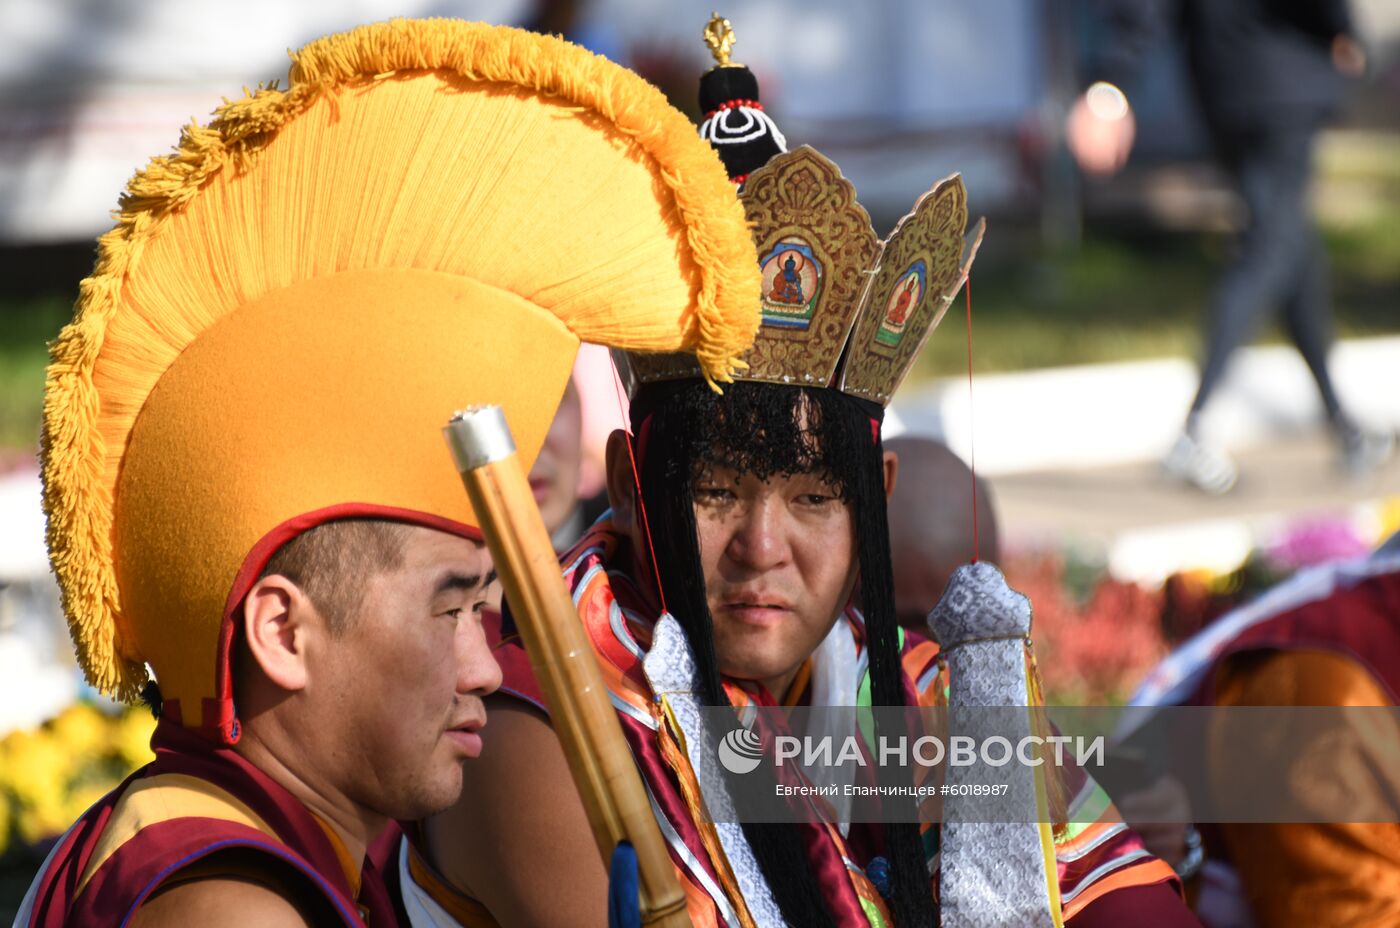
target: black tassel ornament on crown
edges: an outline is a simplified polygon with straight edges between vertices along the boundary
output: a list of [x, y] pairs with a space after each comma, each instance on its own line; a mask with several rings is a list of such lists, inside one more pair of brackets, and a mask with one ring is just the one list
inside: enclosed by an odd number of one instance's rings
[[730, 177], [737, 183], [743, 183], [749, 173], [764, 165], [772, 156], [787, 150], [785, 138], [760, 104], [758, 82], [751, 70], [742, 64], [731, 61], [729, 53], [736, 40], [729, 21], [715, 13], [705, 28], [704, 40], [718, 64], [700, 78], [699, 100], [703, 118], [700, 128], [700, 135], [716, 149]]

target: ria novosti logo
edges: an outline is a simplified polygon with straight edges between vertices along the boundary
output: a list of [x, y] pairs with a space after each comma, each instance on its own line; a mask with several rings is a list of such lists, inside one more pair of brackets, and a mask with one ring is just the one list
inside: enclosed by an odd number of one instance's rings
[[[945, 740], [934, 735], [917, 738], [879, 738], [874, 751], [855, 735], [840, 738], [828, 735], [814, 738], [779, 735], [774, 740], [776, 766], [791, 764], [809, 768], [884, 765], [936, 767], [944, 764], [954, 767], [984, 766], [994, 768], [1016, 765], [1033, 768], [1044, 765], [1065, 766], [1070, 760], [1068, 747], [1073, 746], [1073, 763], [1080, 767], [1104, 765], [1105, 738], [1101, 735], [1088, 739], [1063, 735], [1026, 735], [1015, 741], [997, 734], [980, 738], [957, 734]], [[722, 765], [733, 774], [747, 774], [759, 767], [763, 752], [761, 739], [755, 732], [741, 727], [727, 733], [716, 750]]]
[[718, 756], [722, 765], [730, 772], [736, 774], [747, 774], [757, 768], [761, 762], [762, 750], [760, 739], [754, 732], [741, 727], [729, 732], [721, 741], [718, 747]]

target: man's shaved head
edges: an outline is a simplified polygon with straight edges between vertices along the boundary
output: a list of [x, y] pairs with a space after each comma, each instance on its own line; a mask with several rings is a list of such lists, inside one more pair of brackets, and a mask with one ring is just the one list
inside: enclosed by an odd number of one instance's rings
[[[971, 472], [967, 465], [942, 443], [927, 438], [904, 436], [886, 440], [885, 449], [895, 452], [899, 460], [898, 479], [888, 507], [897, 617], [902, 625], [926, 632], [926, 617], [939, 600], [953, 570], [973, 557], [973, 500]], [[976, 491], [979, 558], [995, 562], [1000, 558], [996, 520], [988, 485], [979, 477]]]

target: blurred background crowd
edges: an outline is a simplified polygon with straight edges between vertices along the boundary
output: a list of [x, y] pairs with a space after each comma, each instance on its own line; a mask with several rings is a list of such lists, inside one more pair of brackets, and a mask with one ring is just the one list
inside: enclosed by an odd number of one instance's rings
[[[996, 521], [1001, 560], [1013, 585], [1032, 597], [1038, 655], [1052, 703], [1109, 704], [1123, 700], [1170, 647], [1302, 566], [1364, 553], [1400, 527], [1400, 468], [1389, 454], [1400, 410], [1400, 8], [1393, 0], [1352, 0], [1345, 44], [1326, 48], [1337, 80], [1328, 97], [1275, 110], [1296, 150], [1269, 163], [1294, 172], [1304, 212], [1259, 218], [1282, 195], [1277, 174], [1263, 182], [1222, 137], [1220, 110], [1199, 97], [1199, 38], [1161, 18], [1148, 30], [1130, 21], [1150, 0], [878, 0], [855, 7], [840, 0], [744, 0], [727, 14], [739, 38], [733, 54], [759, 75], [764, 105], [793, 144], [812, 143], [842, 166], [883, 235], [937, 177], [960, 170], [989, 230], [970, 289], [971, 332], [950, 313], [895, 402], [890, 430], [933, 439], [975, 465], [983, 481], [983, 533]], [[149, 715], [116, 710], [84, 687], [72, 660], [45, 554], [35, 455], [47, 342], [65, 321], [122, 184], [150, 156], [170, 149], [182, 124], [285, 70], [284, 50], [334, 30], [395, 15], [467, 17], [559, 33], [643, 73], [696, 119], [695, 84], [709, 57], [699, 38], [710, 0], [351, 0], [333, 3], [10, 0], [0, 6], [0, 919], [14, 907], [48, 840], [146, 755]], [[606, 357], [587, 352], [533, 482], [557, 542], [596, 515], [601, 480], [601, 445], [621, 414]], [[1329, 265], [1276, 290], [1240, 320], [1250, 276], [1292, 273], [1325, 252]], [[921, 498], [964, 473], [931, 464], [906, 476], [903, 492]], [[936, 509], [971, 555], [970, 507]], [[1086, 142], [1085, 105], [1114, 131]], [[1084, 97], [1100, 77], [1127, 95]], [[1310, 234], [1313, 216], [1321, 250], [1282, 240]], [[1248, 271], [1255, 252], [1281, 269]], [[1207, 363], [1222, 341], [1241, 346]], [[1319, 378], [1318, 343], [1331, 375]]]

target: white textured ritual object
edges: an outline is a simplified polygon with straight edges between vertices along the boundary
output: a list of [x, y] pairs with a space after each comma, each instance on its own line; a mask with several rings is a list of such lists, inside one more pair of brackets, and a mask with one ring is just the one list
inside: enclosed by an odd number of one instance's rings
[[[945, 801], [941, 848], [940, 905], [942, 928], [991, 928], [1010, 925], [1053, 928], [1060, 922], [1053, 912], [1058, 900], [1052, 900], [1042, 830], [1038, 823], [1035, 770], [1014, 762], [1003, 765], [948, 766], [945, 782], [953, 789]], [[1031, 626], [1030, 600], [1010, 588], [995, 566], [981, 562], [960, 566], [952, 576], [942, 598], [929, 617], [929, 625], [944, 654], [948, 666], [950, 736], [978, 734], [986, 715], [961, 710], [978, 707], [1023, 707], [1029, 705], [1025, 644]], [[1015, 741], [1032, 733], [1029, 711], [1021, 713], [996, 712], [996, 733]], [[957, 795], [961, 786], [1006, 786], [1006, 793], [998, 797]], [[1006, 730], [1006, 720], [1015, 719], [1014, 730]]]

